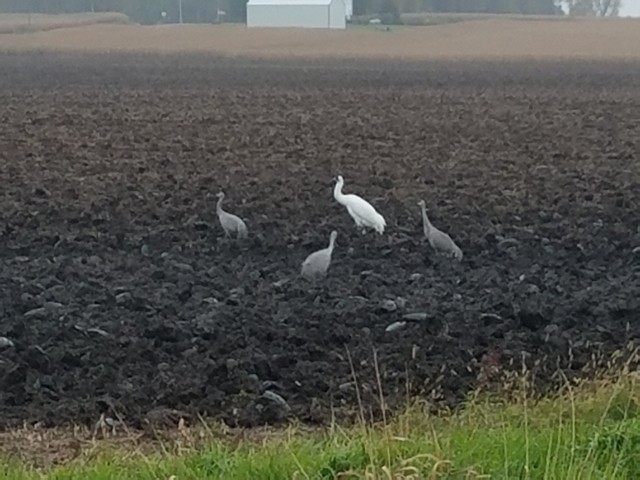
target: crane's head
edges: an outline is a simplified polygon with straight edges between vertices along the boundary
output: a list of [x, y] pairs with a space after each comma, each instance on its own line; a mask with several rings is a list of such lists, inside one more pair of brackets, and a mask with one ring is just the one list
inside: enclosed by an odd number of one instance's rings
[[426, 204], [424, 200], [420, 200], [417, 204], [422, 208], [425, 208], [426, 210]]
[[330, 235], [330, 240], [332, 243], [336, 240], [338, 233], [336, 230], [333, 230]]
[[339, 174], [336, 178], [337, 183], [339, 184], [343, 184], [344, 182], [344, 180], [342, 176], [340, 175]]
[[224, 193], [221, 191], [215, 195], [217, 196], [215, 197], [220, 198], [224, 198]]

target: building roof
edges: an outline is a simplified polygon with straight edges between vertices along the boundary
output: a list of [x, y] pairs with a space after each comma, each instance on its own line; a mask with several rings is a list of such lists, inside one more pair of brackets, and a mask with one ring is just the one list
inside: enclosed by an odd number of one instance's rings
[[290, 6], [295, 5], [329, 5], [331, 2], [331, 0], [249, 0], [248, 5]]

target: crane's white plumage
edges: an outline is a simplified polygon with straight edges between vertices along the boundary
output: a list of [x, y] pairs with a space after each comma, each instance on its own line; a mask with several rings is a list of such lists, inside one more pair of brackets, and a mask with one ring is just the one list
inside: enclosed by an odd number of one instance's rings
[[302, 264], [301, 272], [301, 276], [309, 280], [319, 279], [325, 277], [331, 262], [331, 258], [337, 236], [337, 231], [331, 231], [329, 247], [317, 251], [309, 255]]
[[430, 221], [426, 212], [426, 205], [423, 199], [418, 202], [418, 204], [421, 208], [424, 234], [432, 248], [439, 253], [454, 257], [458, 261], [462, 259], [463, 255], [462, 251], [449, 236], [449, 235], [436, 228]]
[[348, 212], [355, 222], [356, 226], [364, 231], [367, 227], [376, 230], [379, 234], [383, 234], [386, 224], [384, 217], [378, 213], [372, 205], [362, 198], [353, 194], [342, 194], [342, 188], [344, 184], [344, 180], [342, 176], [338, 176], [336, 184], [334, 188], [334, 198], [341, 204], [345, 206]]
[[224, 193], [220, 191], [217, 195], [218, 199], [216, 207], [216, 212], [221, 225], [225, 233], [225, 236], [229, 236], [233, 233], [237, 233], [237, 238], [245, 239], [248, 235], [248, 231], [245, 222], [237, 216], [224, 211], [222, 208], [222, 204], [224, 197]]

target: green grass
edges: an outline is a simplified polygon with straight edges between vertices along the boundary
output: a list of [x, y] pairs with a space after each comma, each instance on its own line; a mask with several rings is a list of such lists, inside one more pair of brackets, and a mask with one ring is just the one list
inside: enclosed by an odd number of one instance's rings
[[323, 431], [310, 431], [292, 426], [288, 430], [234, 443], [215, 439], [213, 433], [200, 447], [177, 450], [176, 446], [145, 454], [124, 450], [95, 449], [71, 462], [45, 471], [38, 471], [16, 462], [0, 465], [0, 478], [16, 480], [47, 479], [63, 480], [108, 479], [161, 479], [165, 480], [210, 479], [318, 479], [341, 478], [396, 479], [404, 478], [447, 479], [589, 479], [640, 479], [640, 420], [638, 416], [640, 387], [634, 375], [627, 374], [624, 379], [569, 388], [554, 397], [535, 401], [526, 398], [505, 402], [484, 398], [471, 400], [463, 411], [454, 414], [433, 416], [417, 405], [383, 425], [342, 428], [335, 426]]

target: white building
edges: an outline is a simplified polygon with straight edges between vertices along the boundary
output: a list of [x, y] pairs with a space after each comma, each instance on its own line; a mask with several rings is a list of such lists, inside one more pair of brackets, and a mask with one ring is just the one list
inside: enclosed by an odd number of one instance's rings
[[345, 0], [249, 0], [247, 4], [247, 27], [285, 27], [346, 29], [346, 16], [347, 16]]

